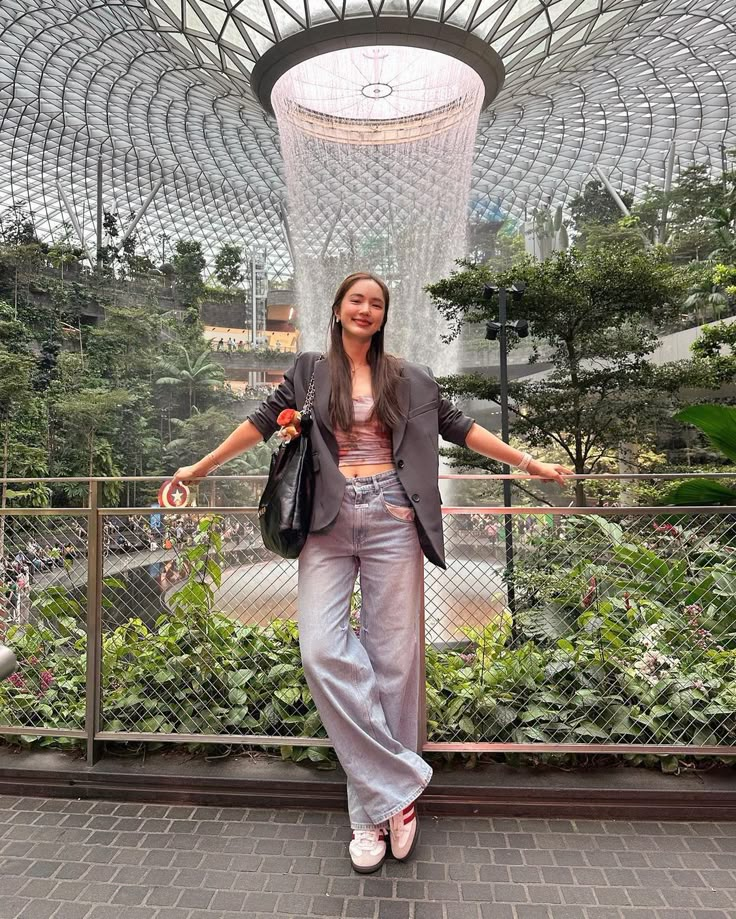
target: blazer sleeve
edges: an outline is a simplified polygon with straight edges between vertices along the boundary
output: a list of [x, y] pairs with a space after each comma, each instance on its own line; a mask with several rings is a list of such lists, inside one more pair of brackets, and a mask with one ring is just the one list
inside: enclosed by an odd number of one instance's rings
[[[468, 432], [476, 420], [465, 414], [447, 399], [439, 395], [438, 417], [440, 434], [444, 440], [459, 446], [464, 446]], [[427, 371], [432, 379], [436, 383], [434, 375], [430, 367], [426, 367]], [[437, 388], [439, 393], [439, 384]]]
[[275, 432], [279, 426], [276, 420], [281, 411], [287, 408], [296, 409], [295, 387], [294, 381], [298, 366], [304, 354], [298, 353], [291, 367], [285, 372], [283, 381], [247, 418], [259, 431], [263, 437], [264, 441], [268, 440]]

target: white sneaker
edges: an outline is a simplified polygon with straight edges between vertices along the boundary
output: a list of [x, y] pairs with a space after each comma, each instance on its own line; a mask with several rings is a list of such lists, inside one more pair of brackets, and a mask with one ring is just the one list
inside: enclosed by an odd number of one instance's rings
[[389, 819], [391, 848], [394, 859], [405, 860], [412, 854], [418, 840], [418, 826], [414, 802]]
[[370, 873], [379, 869], [385, 860], [387, 848], [384, 839], [384, 831], [378, 827], [369, 829], [354, 829], [352, 839], [349, 845], [349, 852], [352, 866], [355, 871], [361, 873]]

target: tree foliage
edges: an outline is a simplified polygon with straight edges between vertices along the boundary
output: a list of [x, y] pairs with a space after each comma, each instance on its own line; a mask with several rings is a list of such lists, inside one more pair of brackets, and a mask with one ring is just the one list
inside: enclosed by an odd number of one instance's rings
[[[128, 283], [137, 266], [147, 259], [134, 234], [120, 247], [124, 222], [115, 210], [106, 212], [104, 245], [110, 247], [102, 265], [79, 268], [80, 253], [68, 231], [49, 244], [39, 241], [33, 218], [22, 204], [0, 213], [0, 446], [6, 476], [17, 476], [160, 475], [172, 471], [185, 461], [169, 443], [182, 438], [182, 423], [213, 411], [221, 421], [218, 427], [202, 428], [198, 444], [206, 454], [239, 422], [243, 405], [222, 389], [223, 373], [204, 340], [196, 308], [205, 263], [200, 242], [182, 239], [176, 245], [172, 268], [178, 305], [188, 305], [191, 321], [182, 323], [180, 312], [161, 312], [155, 281]], [[40, 501], [84, 503], [87, 485], [69, 483], [62, 488], [16, 487], [3, 491], [2, 500], [17, 506]], [[105, 488], [105, 501], [154, 500], [156, 488], [152, 485], [133, 495], [129, 485]], [[265, 471], [268, 459], [260, 449], [238, 470], [251, 473]]]
[[[622, 214], [618, 206], [600, 180], [591, 180], [585, 186], [582, 192], [572, 199], [570, 206], [570, 211], [576, 231], [582, 232], [592, 224], [603, 225], [614, 224], [621, 218]], [[625, 190], [619, 195], [627, 208], [631, 208], [635, 196], [629, 191]]]
[[[509, 302], [509, 319], [526, 318], [535, 343], [534, 360], [542, 347], [553, 368], [540, 377], [509, 382], [513, 431], [531, 445], [557, 444], [577, 473], [594, 471], [598, 461], [624, 440], [646, 439], [657, 421], [669, 415], [671, 409], [656, 368], [646, 360], [657, 345], [656, 323], [678, 310], [682, 289], [678, 274], [661, 256], [610, 247], [563, 251], [540, 263], [527, 258], [510, 271], [493, 273], [488, 267], [465, 266], [463, 270], [427, 289], [456, 335], [464, 322], [482, 322], [496, 317], [496, 304], [481, 299], [484, 283], [508, 286], [519, 280], [527, 286], [522, 300]], [[443, 384], [450, 395], [500, 401], [500, 381], [477, 376], [445, 377]], [[584, 491], [577, 482], [577, 499], [584, 504]], [[453, 454], [467, 463], [467, 454]], [[517, 343], [511, 332], [510, 348]]]
[[183, 307], [195, 307], [202, 297], [204, 290], [204, 283], [202, 277], [203, 270], [207, 266], [200, 241], [179, 239], [175, 245], [175, 254], [172, 260], [176, 288], [176, 297]]
[[244, 274], [242, 269], [243, 257], [242, 247], [231, 244], [227, 244], [222, 246], [215, 258], [214, 265], [216, 278], [222, 285], [228, 289], [234, 288], [241, 284], [244, 279]]

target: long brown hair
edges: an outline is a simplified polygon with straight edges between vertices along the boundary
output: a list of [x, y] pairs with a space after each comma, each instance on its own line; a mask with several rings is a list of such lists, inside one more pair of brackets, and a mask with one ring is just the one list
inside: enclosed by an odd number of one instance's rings
[[332, 306], [329, 333], [328, 362], [331, 382], [330, 417], [333, 428], [348, 430], [352, 427], [354, 419], [352, 396], [352, 384], [350, 362], [343, 346], [341, 325], [336, 321], [336, 311], [353, 285], [361, 280], [373, 280], [381, 289], [384, 300], [384, 319], [380, 329], [373, 334], [367, 355], [367, 361], [370, 366], [374, 403], [373, 416], [377, 417], [385, 427], [391, 429], [399, 425], [400, 415], [396, 395], [397, 384], [401, 368], [400, 360], [384, 351], [384, 330], [388, 316], [390, 295], [387, 285], [382, 279], [369, 272], [355, 272], [346, 277], [337, 289]]

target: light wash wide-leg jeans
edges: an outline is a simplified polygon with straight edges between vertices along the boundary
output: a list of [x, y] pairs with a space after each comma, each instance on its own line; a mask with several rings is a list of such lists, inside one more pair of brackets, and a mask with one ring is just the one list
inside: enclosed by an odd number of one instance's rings
[[[423, 558], [410, 501], [394, 471], [348, 480], [337, 522], [328, 534], [310, 534], [299, 558], [298, 599], [299, 638], [305, 676], [318, 711], [346, 775], [350, 824], [355, 830], [381, 826], [419, 796], [432, 777], [432, 768], [420, 757], [420, 716], [423, 711], [424, 677], [421, 666], [420, 627], [424, 597]], [[349, 624], [350, 598], [359, 572], [362, 602], [359, 638]]]

